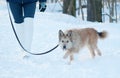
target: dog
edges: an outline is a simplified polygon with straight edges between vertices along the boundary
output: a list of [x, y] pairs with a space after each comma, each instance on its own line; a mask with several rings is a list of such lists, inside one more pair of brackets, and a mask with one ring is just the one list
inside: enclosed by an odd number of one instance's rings
[[94, 58], [96, 54], [95, 55], [95, 50], [96, 52], [100, 57], [102, 55], [100, 50], [98, 49], [97, 44], [99, 38], [102, 39], [106, 38], [107, 34], [107, 32], [105, 31], [99, 32], [93, 28], [83, 28], [81, 29], [71, 29], [67, 30], [64, 32], [61, 30], [59, 30], [59, 44], [62, 49], [66, 51], [66, 52], [63, 58], [66, 59], [69, 55], [70, 59], [69, 64], [71, 64], [71, 60], [72, 62], [74, 58], [73, 55], [74, 53], [78, 53], [80, 49], [84, 47], [85, 46], [87, 46], [90, 51], [90, 53], [92, 57], [93, 58]]

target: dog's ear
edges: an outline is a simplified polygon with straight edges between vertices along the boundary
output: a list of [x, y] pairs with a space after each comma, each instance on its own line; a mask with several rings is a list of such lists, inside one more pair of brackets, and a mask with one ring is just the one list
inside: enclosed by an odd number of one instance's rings
[[67, 35], [70, 39], [72, 42], [72, 30], [69, 30]]
[[69, 36], [67, 37], [72, 37], [72, 30], [69, 30], [67, 35]]
[[64, 34], [62, 30], [59, 30], [59, 39], [60, 41], [62, 36], [63, 38]]

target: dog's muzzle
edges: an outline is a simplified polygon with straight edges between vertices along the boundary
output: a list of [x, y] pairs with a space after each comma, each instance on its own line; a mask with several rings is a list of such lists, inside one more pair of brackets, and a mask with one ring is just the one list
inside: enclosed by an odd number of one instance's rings
[[66, 48], [65, 44], [63, 47], [63, 50], [67, 49]]

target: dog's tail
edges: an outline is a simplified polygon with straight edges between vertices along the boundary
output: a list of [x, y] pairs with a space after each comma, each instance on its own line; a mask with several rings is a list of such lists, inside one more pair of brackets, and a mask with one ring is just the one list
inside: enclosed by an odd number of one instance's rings
[[99, 37], [99, 38], [103, 39], [107, 37], [107, 32], [105, 31], [101, 31], [103, 32], [97, 32], [97, 33]]

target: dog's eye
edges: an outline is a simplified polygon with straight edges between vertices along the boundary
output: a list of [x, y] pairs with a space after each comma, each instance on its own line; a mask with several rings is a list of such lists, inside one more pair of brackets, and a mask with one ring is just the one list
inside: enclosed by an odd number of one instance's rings
[[68, 36], [68, 34], [65, 35]]
[[66, 42], [69, 43], [68, 39]]
[[64, 43], [63, 39], [62, 42], [63, 43]]

